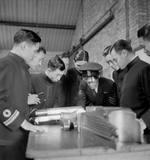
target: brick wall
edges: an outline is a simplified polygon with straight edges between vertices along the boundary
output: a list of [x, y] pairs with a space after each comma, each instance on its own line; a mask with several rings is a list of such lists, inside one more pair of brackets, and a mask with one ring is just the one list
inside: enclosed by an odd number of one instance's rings
[[[107, 46], [113, 43], [117, 40], [121, 38], [126, 39], [131, 39], [133, 47], [136, 48], [140, 45], [140, 41], [137, 39], [136, 34], [137, 30], [144, 24], [148, 22], [150, 22], [150, 0], [83, 0], [83, 9], [81, 5], [78, 19], [76, 31], [75, 31], [72, 43], [72, 46], [75, 45], [79, 44], [79, 40], [83, 34], [84, 38], [88, 35], [107, 18], [109, 14], [108, 10], [111, 8], [111, 10], [115, 17], [110, 23], [93, 37], [89, 42], [84, 45], [84, 49], [88, 51], [90, 55], [90, 60], [93, 61], [98, 62], [102, 64], [104, 68], [104, 76], [109, 77], [111, 77], [111, 73], [112, 71], [106, 63], [102, 56], [103, 49]], [[48, 52], [46, 58], [44, 62], [44, 67], [41, 69], [44, 70], [48, 60], [50, 57], [57, 54], [56, 52]], [[4, 51], [0, 51], [0, 57], [2, 57], [7, 54], [7, 50], [2, 50]]]
[[105, 61], [102, 56], [103, 49], [107, 46], [115, 42], [116, 40], [121, 39], [131, 39], [133, 47], [136, 48], [139, 46], [139, 41], [137, 38], [136, 33], [139, 27], [146, 23], [150, 20], [150, 10], [149, 12], [148, 8], [150, 5], [150, 1], [148, 0], [93, 0], [83, 0], [83, 9], [81, 6], [81, 8], [77, 25], [77, 29], [74, 35], [72, 45], [76, 45], [78, 44], [82, 34], [87, 35], [106, 19], [109, 13], [107, 13], [108, 9], [112, 6], [111, 10], [115, 17], [110, 23], [92, 38], [89, 42], [84, 45], [84, 49], [88, 51], [90, 55], [90, 60], [93, 61], [98, 62], [102, 64], [104, 68], [104, 76], [109, 77], [110, 79], [112, 70], [109, 67], [105, 62]]
[[0, 50], [0, 58], [4, 57], [5, 56], [9, 53], [9, 50]]

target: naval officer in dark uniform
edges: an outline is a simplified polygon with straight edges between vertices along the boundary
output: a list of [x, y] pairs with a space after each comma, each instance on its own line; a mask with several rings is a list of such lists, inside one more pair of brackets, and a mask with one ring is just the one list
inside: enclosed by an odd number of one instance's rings
[[31, 87], [29, 71], [29, 65], [35, 55], [39, 53], [37, 51], [41, 42], [41, 38], [34, 32], [30, 30], [21, 29], [15, 34], [14, 39], [14, 44], [12, 49], [8, 55], [0, 60], [0, 159], [5, 160], [25, 160], [25, 154], [27, 139], [28, 131], [44, 131], [47, 129], [39, 126], [35, 126], [28, 122], [29, 108], [27, 103], [28, 99], [28, 95], [30, 92]]
[[113, 46], [109, 45], [111, 46], [107, 46], [104, 50], [103, 53], [103, 57], [104, 57], [106, 62], [114, 71], [112, 73], [112, 78], [116, 84], [117, 86], [118, 96], [120, 100], [121, 92], [121, 91], [123, 79], [126, 73], [126, 71], [124, 68], [123, 70], [119, 68], [119, 67], [116, 62], [117, 61], [114, 61], [110, 53], [111, 47]]
[[79, 70], [79, 67], [84, 64], [88, 62], [89, 60], [89, 54], [88, 52], [84, 50], [79, 50], [81, 51], [76, 52], [73, 62], [74, 62], [74, 67], [68, 69], [65, 75], [62, 76], [60, 83], [60, 92], [59, 94], [60, 106], [79, 106], [83, 104], [83, 102], [79, 95], [79, 88], [81, 80], [81, 74]]
[[99, 64], [94, 62], [87, 62], [89, 63], [82, 65], [80, 68], [81, 73], [82, 71], [82, 76], [83, 80], [80, 85], [80, 96], [83, 97], [84, 107], [89, 106], [87, 105], [101, 106], [116, 106], [118, 105], [117, 88], [116, 84], [111, 80], [106, 78], [102, 77], [102, 69], [103, 69], [102, 65]]
[[130, 42], [129, 42], [125, 40], [118, 40], [112, 47], [111, 54], [113, 58], [114, 59], [115, 59], [121, 69], [127, 69], [127, 72], [124, 78], [122, 86], [121, 97], [120, 102], [120, 106], [125, 107], [131, 108], [136, 114], [138, 118], [142, 118], [148, 128], [150, 128], [150, 65], [147, 63], [139, 59], [134, 53], [132, 48]]

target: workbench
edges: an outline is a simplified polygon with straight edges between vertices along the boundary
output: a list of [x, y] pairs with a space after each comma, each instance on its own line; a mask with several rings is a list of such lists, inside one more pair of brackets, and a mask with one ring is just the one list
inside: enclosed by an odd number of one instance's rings
[[[94, 144], [94, 140], [92, 146], [86, 147], [82, 147], [81, 142], [81, 137], [77, 130], [66, 131], [59, 125], [49, 125], [48, 128], [48, 132], [46, 133], [36, 133], [30, 132], [28, 140], [27, 150], [26, 151], [26, 155], [28, 158], [32, 158], [36, 160], [89, 160], [100, 160], [98, 159], [105, 160], [149, 160], [150, 158], [150, 145], [145, 143], [143, 144], [127, 144], [119, 143], [118, 141], [117, 147], [116, 149], [108, 148], [109, 147], [95, 146]], [[90, 136], [89, 139], [90, 141]]]

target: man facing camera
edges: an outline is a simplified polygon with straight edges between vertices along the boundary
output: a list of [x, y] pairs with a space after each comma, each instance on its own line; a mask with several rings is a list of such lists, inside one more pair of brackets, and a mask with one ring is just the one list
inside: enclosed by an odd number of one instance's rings
[[121, 39], [114, 43], [111, 50], [111, 54], [113, 58], [114, 59], [115, 59], [121, 69], [125, 69], [128, 71], [127, 72], [124, 78], [122, 86], [120, 104], [121, 107], [126, 107], [130, 108], [136, 113], [137, 117], [138, 118], [142, 118], [148, 128], [150, 128], [150, 65], [143, 61], [138, 58], [133, 51], [130, 42]]
[[80, 71], [82, 72], [82, 76], [83, 80], [80, 86], [80, 93], [84, 100], [84, 107], [89, 105], [93, 105], [112, 106], [117, 106], [118, 104], [117, 89], [116, 85], [112, 80], [102, 77], [102, 71], [103, 67], [100, 64], [92, 62], [88, 62], [90, 63], [85, 64], [80, 67]]

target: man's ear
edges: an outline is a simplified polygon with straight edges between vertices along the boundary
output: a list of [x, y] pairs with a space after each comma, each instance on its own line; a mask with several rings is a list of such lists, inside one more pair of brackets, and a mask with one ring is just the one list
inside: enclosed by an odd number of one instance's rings
[[46, 68], [46, 70], [44, 71], [49, 72], [50, 70], [50, 68]]
[[48, 77], [49, 75], [49, 68], [48, 68], [45, 70], [45, 73]]
[[122, 55], [127, 56], [128, 55], [128, 51], [126, 50], [122, 50]]
[[100, 71], [99, 74], [98, 78], [99, 76], [99, 78], [103, 76], [103, 71]]
[[26, 42], [22, 42], [20, 45], [20, 47], [23, 51], [26, 47]]

